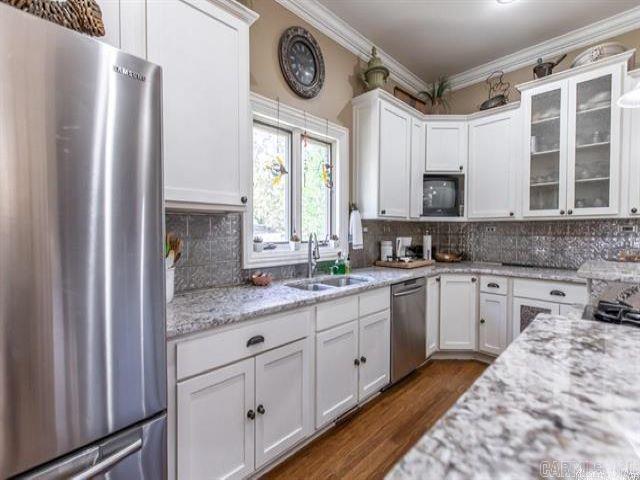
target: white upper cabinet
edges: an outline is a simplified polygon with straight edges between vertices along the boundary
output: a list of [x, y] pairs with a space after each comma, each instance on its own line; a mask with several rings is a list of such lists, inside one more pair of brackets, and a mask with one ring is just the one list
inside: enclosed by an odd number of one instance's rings
[[440, 350], [476, 350], [477, 300], [477, 277], [470, 275], [442, 275], [440, 285]]
[[102, 12], [103, 21], [105, 26], [105, 36], [98, 39], [124, 51], [145, 59], [146, 52], [145, 45], [145, 0], [96, 0]]
[[380, 136], [379, 141], [380, 149], [379, 204], [380, 216], [404, 218], [408, 217], [409, 195], [409, 174], [411, 147], [411, 137], [412, 121], [410, 116], [405, 112], [385, 102], [380, 102]]
[[417, 218], [423, 215], [423, 176], [425, 172], [426, 152], [426, 122], [414, 118], [412, 119], [410, 173], [410, 217]]
[[535, 86], [540, 81], [522, 86], [522, 111], [525, 128], [524, 153], [523, 215], [529, 217], [547, 217], [609, 215], [614, 217], [620, 210], [621, 193], [620, 184], [621, 150], [621, 112], [616, 102], [621, 93], [628, 54], [622, 54], [574, 72], [561, 72], [557, 81], [551, 81]]
[[468, 149], [467, 144], [467, 124], [466, 120], [460, 120], [458, 121], [427, 121], [426, 171], [431, 172], [453, 172], [462, 173], [466, 170]]
[[517, 110], [510, 110], [474, 120], [469, 123], [469, 179], [468, 214], [469, 218], [508, 218], [516, 216], [517, 206], [516, 192], [517, 174], [517, 169], [520, 150], [519, 146], [520, 130]]
[[148, 59], [163, 68], [163, 99], [165, 187], [165, 199], [171, 205], [196, 205], [214, 208], [243, 207], [250, 189], [243, 169], [250, 152], [249, 59], [249, 27], [256, 15], [235, 2], [196, 0], [146, 0], [146, 50]]

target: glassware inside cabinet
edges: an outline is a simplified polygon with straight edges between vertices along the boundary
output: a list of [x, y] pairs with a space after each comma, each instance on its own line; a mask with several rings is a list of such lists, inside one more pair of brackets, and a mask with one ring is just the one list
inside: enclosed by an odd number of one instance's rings
[[576, 99], [575, 164], [575, 208], [600, 208], [609, 206], [611, 147], [610, 149], [611, 133], [611, 110], [612, 76], [607, 75], [577, 84]]
[[530, 210], [550, 210], [559, 208], [560, 148], [561, 114], [561, 90], [557, 89], [531, 96], [530, 178], [530, 199], [529, 206]]

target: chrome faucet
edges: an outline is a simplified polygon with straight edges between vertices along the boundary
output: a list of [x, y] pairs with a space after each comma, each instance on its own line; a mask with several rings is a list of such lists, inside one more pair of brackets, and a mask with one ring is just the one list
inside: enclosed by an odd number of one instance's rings
[[309, 237], [308, 244], [308, 278], [312, 278], [316, 270], [318, 261], [320, 258], [319, 244], [318, 243], [317, 236], [315, 233], [311, 233]]

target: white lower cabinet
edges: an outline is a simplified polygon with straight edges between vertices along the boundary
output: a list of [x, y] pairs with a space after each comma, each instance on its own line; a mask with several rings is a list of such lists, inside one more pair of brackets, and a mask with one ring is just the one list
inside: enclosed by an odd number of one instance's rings
[[513, 301], [512, 340], [516, 338], [536, 317], [539, 314], [546, 314], [559, 315], [560, 311], [560, 304], [543, 300], [539, 300], [527, 298], [514, 297]]
[[359, 402], [378, 391], [390, 382], [390, 312], [387, 310], [359, 319], [359, 351], [360, 355], [359, 376]]
[[477, 277], [473, 275], [459, 275], [451, 274], [441, 276], [440, 289], [440, 350], [476, 350], [477, 292]]
[[255, 360], [256, 380], [256, 395], [255, 458], [256, 468], [260, 468], [277, 456], [296, 444], [312, 432], [311, 399], [311, 353], [310, 348], [305, 348], [308, 340], [304, 339], [257, 356]]
[[498, 355], [507, 347], [507, 297], [503, 295], [482, 293], [480, 295], [480, 314], [479, 337], [479, 351], [493, 355]]
[[426, 349], [428, 357], [438, 350], [439, 340], [440, 306], [440, 277], [431, 277], [427, 279], [426, 329], [426, 338], [427, 342]]
[[193, 480], [219, 478], [231, 479], [244, 478], [309, 435], [312, 429], [312, 410], [311, 403], [312, 349], [306, 338], [281, 347], [179, 383], [177, 389], [177, 478]]
[[249, 411], [254, 411], [255, 387], [254, 359], [250, 358], [177, 384], [177, 478], [184, 479], [242, 478], [254, 471], [254, 440], [255, 422], [247, 416]]

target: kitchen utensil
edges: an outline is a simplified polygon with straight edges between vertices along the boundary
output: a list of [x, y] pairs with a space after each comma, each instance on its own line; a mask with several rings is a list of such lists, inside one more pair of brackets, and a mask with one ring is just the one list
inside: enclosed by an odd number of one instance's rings
[[391, 241], [381, 241], [381, 249], [380, 260], [382, 261], [386, 261], [393, 258], [393, 245]]
[[406, 256], [406, 247], [410, 247], [412, 242], [412, 237], [396, 237], [396, 258], [402, 258]]
[[563, 54], [559, 59], [554, 62], [549, 61], [543, 62], [542, 58], [538, 58], [536, 66], [533, 67], [534, 78], [541, 78], [552, 74], [553, 69], [566, 58], [567, 54]]
[[[584, 51], [576, 57], [570, 67], [573, 68], [589, 64], [608, 57], [622, 53], [628, 50], [628, 48], [622, 44], [617, 42], [608, 42], [592, 47]], [[633, 69], [634, 65], [634, 57], [632, 56], [629, 60], [629, 69]]]

